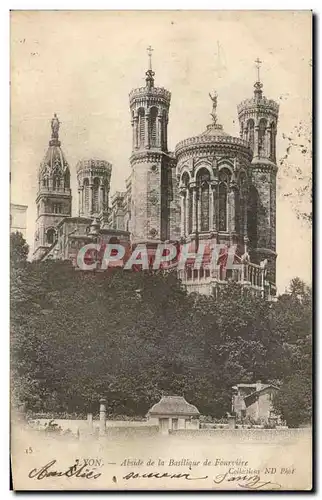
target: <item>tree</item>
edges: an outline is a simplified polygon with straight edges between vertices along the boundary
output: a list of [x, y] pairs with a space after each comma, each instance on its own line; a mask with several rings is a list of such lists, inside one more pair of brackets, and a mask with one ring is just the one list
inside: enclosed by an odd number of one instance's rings
[[12, 265], [16, 265], [26, 261], [28, 256], [29, 251], [29, 247], [21, 232], [18, 231], [10, 234], [10, 258]]
[[276, 303], [270, 303], [233, 283], [224, 287], [216, 299], [211, 296], [189, 295], [183, 290], [175, 272], [136, 272], [113, 269], [103, 273], [76, 271], [69, 262], [31, 262], [13, 268], [11, 283], [11, 344], [13, 392], [17, 401], [23, 404], [28, 411], [62, 412], [84, 414], [88, 411], [96, 411], [99, 397], [106, 396], [110, 415], [144, 415], [163, 393], [183, 395], [203, 413], [220, 418], [231, 409], [231, 388], [237, 383], [258, 380], [282, 384], [287, 382], [292, 373], [308, 370], [310, 347], [307, 339], [310, 323], [310, 294], [305, 286], [295, 280], [289, 292], [280, 297]]

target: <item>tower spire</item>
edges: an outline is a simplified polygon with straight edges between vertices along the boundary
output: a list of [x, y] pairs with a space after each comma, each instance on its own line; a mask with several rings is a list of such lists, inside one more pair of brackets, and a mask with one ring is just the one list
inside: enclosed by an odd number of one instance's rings
[[154, 49], [153, 49], [150, 44], [147, 49], [147, 51], [149, 59], [149, 68], [148, 68], [151, 72], [152, 70], [152, 53]]
[[257, 81], [260, 82], [260, 69], [262, 62], [257, 56], [257, 60], [256, 58], [255, 63], [257, 70]]
[[257, 59], [254, 61], [255, 63], [256, 68], [257, 72], [257, 79], [254, 85], [255, 90], [254, 92], [255, 98], [261, 99], [263, 91], [262, 93], [263, 84], [261, 83], [260, 76], [260, 69], [262, 62], [257, 56]]
[[150, 88], [154, 87], [154, 76], [155, 74], [152, 69], [152, 53], [154, 49], [153, 49], [150, 44], [147, 48], [147, 51], [149, 60], [148, 65], [148, 69], [146, 72], [146, 85], [149, 89]]

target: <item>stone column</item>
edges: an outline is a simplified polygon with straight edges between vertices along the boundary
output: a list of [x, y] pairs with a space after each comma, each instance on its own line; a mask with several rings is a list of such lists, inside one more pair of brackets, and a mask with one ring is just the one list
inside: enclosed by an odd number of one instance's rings
[[89, 189], [89, 214], [92, 214], [93, 210], [93, 182], [94, 181], [90, 180]]
[[81, 187], [78, 187], [78, 214], [80, 217], [81, 213], [81, 208], [82, 210], [81, 203], [81, 196], [82, 192]]
[[266, 129], [266, 156], [269, 158], [271, 158], [271, 128], [269, 125]]
[[210, 232], [214, 230], [213, 225], [214, 227], [214, 195], [213, 188], [211, 184], [209, 184], [209, 230]]
[[197, 229], [200, 234], [201, 231], [201, 193], [202, 189], [201, 186], [197, 188]]
[[164, 119], [165, 121], [164, 128], [165, 126], [164, 131], [164, 144], [163, 146], [166, 151], [167, 149], [167, 133], [168, 119], [167, 114]]
[[81, 188], [81, 215], [84, 215], [84, 205], [85, 201], [84, 197], [85, 199], [84, 189], [84, 185], [82, 185]]
[[145, 116], [145, 144], [144, 144], [146, 148], [149, 148], [150, 146], [149, 129], [150, 114], [148, 112]]
[[186, 193], [185, 204], [185, 235], [188, 236], [189, 234], [189, 228], [190, 210], [190, 199], [191, 195], [190, 194], [190, 190], [188, 186]]
[[161, 141], [162, 129], [162, 115], [160, 111], [160, 109], [157, 116], [157, 120], [156, 125], [157, 126], [156, 133], [156, 147], [160, 148], [161, 147], [162, 147]]
[[180, 192], [180, 201], [181, 217], [181, 221], [180, 232], [181, 236], [185, 236], [185, 220], [186, 222], [185, 205], [186, 205], [185, 200], [186, 190], [182, 189]]
[[137, 149], [139, 145], [138, 142], [139, 131], [138, 128], [138, 122], [139, 120], [138, 113], [136, 110], [134, 113], [134, 131], [133, 148], [136, 149]]
[[100, 183], [99, 190], [99, 212], [102, 212], [104, 207], [104, 186], [101, 184]]
[[105, 435], [106, 429], [106, 400], [107, 399], [103, 398], [99, 400], [100, 406], [100, 414], [99, 419], [100, 417], [99, 426], [99, 432], [101, 436]]
[[228, 218], [229, 226], [228, 230], [232, 233], [235, 233], [236, 229], [235, 218], [235, 190], [234, 188], [230, 188], [229, 195], [229, 204], [228, 202], [229, 211]]
[[192, 185], [191, 187], [192, 191], [192, 233], [196, 233], [197, 229], [197, 216], [196, 218], [197, 212], [197, 189], [196, 185]]

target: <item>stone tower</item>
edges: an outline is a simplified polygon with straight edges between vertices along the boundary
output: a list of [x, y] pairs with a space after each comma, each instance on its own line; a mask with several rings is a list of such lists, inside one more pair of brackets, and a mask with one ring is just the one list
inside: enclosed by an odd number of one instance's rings
[[254, 86], [254, 94], [253, 98], [245, 100], [238, 105], [238, 115], [240, 126], [240, 136], [249, 143], [253, 151], [253, 157], [251, 165], [251, 185], [249, 190], [248, 207], [248, 232], [250, 251], [252, 261], [259, 263], [267, 258], [268, 264], [268, 280], [275, 283], [276, 279], [276, 179], [277, 172], [276, 155], [276, 139], [279, 105], [274, 101], [266, 98], [263, 94], [263, 85], [260, 80], [259, 67], [261, 61], [257, 60], [257, 80]]
[[130, 228], [132, 233], [133, 243], [145, 242], [153, 244], [169, 238], [170, 228], [170, 212], [169, 187], [172, 173], [171, 166], [173, 162], [168, 152], [167, 139], [167, 131], [171, 93], [166, 89], [154, 86], [154, 74], [152, 70], [151, 57], [152, 48], [149, 48], [149, 68], [146, 73], [146, 87], [137, 88], [131, 91], [129, 97], [130, 101], [131, 121], [133, 133], [132, 146], [132, 153], [130, 161], [132, 171], [131, 178], [131, 219]]
[[57, 226], [60, 221], [66, 217], [71, 216], [71, 209], [72, 199], [70, 185], [70, 171], [69, 166], [61, 148], [61, 143], [59, 139], [59, 133], [60, 123], [55, 113], [51, 123], [52, 134], [47, 152], [40, 166], [38, 176], [38, 191], [36, 199], [37, 212], [34, 254], [34, 259], [40, 259], [56, 241], [57, 237]]
[[79, 207], [78, 211], [80, 217], [95, 218], [99, 218], [102, 224], [102, 225], [107, 224], [111, 171], [112, 173], [112, 164], [105, 160], [95, 159], [80, 160], [76, 165], [78, 186], [78, 195]]

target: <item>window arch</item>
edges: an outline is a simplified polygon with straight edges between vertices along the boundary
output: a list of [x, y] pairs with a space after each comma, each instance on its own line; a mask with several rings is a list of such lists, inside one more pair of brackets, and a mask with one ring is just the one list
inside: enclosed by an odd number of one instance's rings
[[100, 179], [96, 177], [95, 179], [94, 177], [93, 188], [93, 211], [94, 213], [98, 213], [99, 211], [99, 193], [100, 183]]
[[199, 211], [201, 219], [198, 222], [199, 231], [204, 232], [209, 231], [209, 189], [210, 175], [209, 171], [205, 168], [200, 168], [202, 169], [198, 170], [196, 178], [197, 182], [198, 195]]
[[56, 232], [54, 228], [49, 228], [46, 232], [46, 240], [48, 244], [53, 244], [55, 240], [56, 234]]
[[71, 188], [70, 187], [70, 173], [68, 168], [67, 168], [64, 175], [64, 187], [67, 189]]
[[265, 140], [266, 136], [267, 120], [263, 118], [262, 118], [259, 123], [258, 139], [259, 149], [259, 154], [265, 155], [266, 153], [266, 147]]
[[157, 122], [158, 110], [155, 106], [150, 109], [149, 127], [150, 143], [151, 147], [153, 147], [157, 146]]
[[85, 178], [83, 183], [84, 187], [84, 213], [87, 214], [88, 214], [89, 210], [89, 182], [88, 178]]
[[228, 231], [228, 192], [231, 174], [230, 170], [227, 168], [222, 168], [219, 173], [219, 182], [220, 180], [219, 187], [219, 231], [224, 232]]
[[248, 119], [246, 133], [248, 145], [249, 144], [253, 150], [254, 148], [254, 121], [255, 120], [251, 119], [249, 121]]
[[161, 146], [162, 148], [166, 148], [167, 140], [167, 114], [166, 110], [163, 110], [162, 116], [161, 131]]
[[228, 191], [228, 187], [225, 182], [220, 182], [219, 187], [219, 231], [223, 231], [223, 232], [227, 231], [227, 213]]
[[54, 189], [59, 189], [60, 187], [60, 180], [61, 182], [60, 176], [58, 172], [55, 172], [53, 176], [53, 189], [56, 190]]
[[188, 187], [190, 178], [189, 177], [189, 176], [188, 172], [184, 172], [181, 177], [181, 181], [180, 184], [186, 187]]
[[144, 146], [145, 136], [145, 110], [142, 108], [141, 107], [138, 111], [138, 120], [139, 124], [138, 129], [139, 131], [138, 136], [139, 142], [139, 146]]
[[43, 182], [42, 180], [43, 187], [49, 187], [49, 180], [48, 176], [44, 176], [46, 177], [43, 177]]

